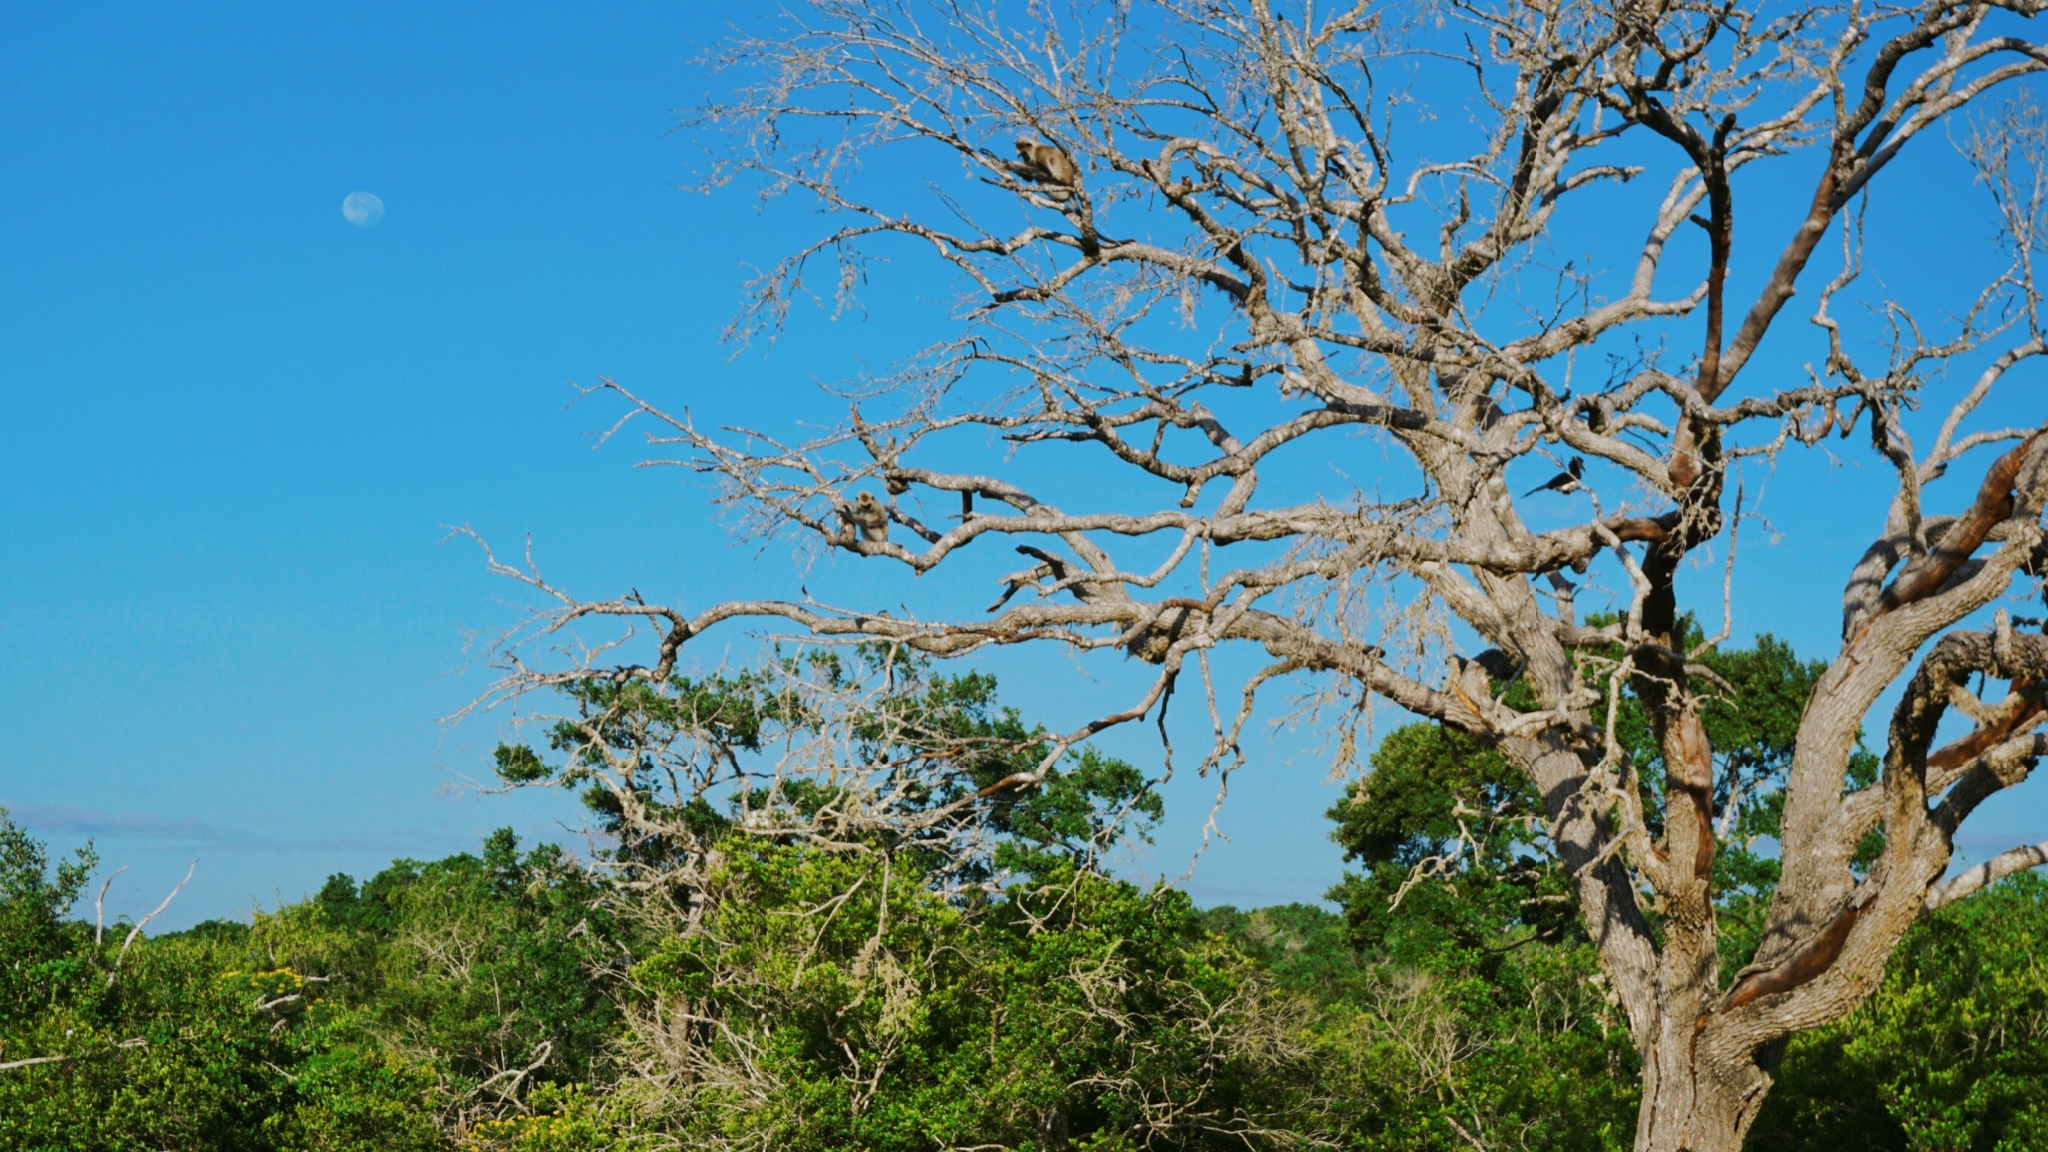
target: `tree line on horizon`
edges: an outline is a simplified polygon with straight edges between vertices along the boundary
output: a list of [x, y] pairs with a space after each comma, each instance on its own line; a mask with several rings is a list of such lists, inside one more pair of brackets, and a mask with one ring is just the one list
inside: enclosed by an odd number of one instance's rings
[[[791, 694], [789, 679], [756, 671], [587, 702], [611, 769], [594, 769], [580, 718], [559, 720], [544, 748], [501, 747], [498, 768], [509, 782], [577, 789], [617, 846], [589, 862], [497, 831], [474, 853], [394, 864], [363, 882], [337, 874], [314, 896], [236, 920], [130, 940], [74, 916], [97, 861], [89, 847], [64, 860], [0, 816], [0, 1148], [577, 1152], [654, 1148], [940, 1150], [1628, 1148], [1636, 1126], [1639, 1057], [1572, 903], [1525, 779], [1472, 738], [1430, 723], [1390, 731], [1330, 818], [1353, 868], [1328, 895], [1336, 907], [1200, 908], [1173, 886], [1143, 887], [1099, 872], [1101, 845], [1148, 829], [1162, 809], [1134, 767], [1084, 749], [1028, 793], [988, 792], [1043, 740], [980, 674], [949, 676], [869, 650], [885, 686], [839, 716]], [[1870, 1003], [1846, 1020], [1792, 1041], [1748, 1148], [2020, 1149], [2048, 1138], [2048, 883], [2023, 873], [1951, 906], [1914, 930]], [[1733, 789], [1717, 911], [1727, 969], [1746, 963], [1777, 873], [1769, 850], [1791, 735], [1819, 667], [1770, 637], [1706, 658], [1726, 691], [1706, 715]], [[689, 733], [694, 754], [734, 766], [770, 747], [775, 729], [812, 734], [843, 722], [853, 746], [900, 785], [886, 805], [848, 779], [753, 771], [754, 786], [678, 796], [637, 771]], [[784, 665], [843, 688], [861, 671], [833, 658]], [[1646, 742], [1648, 728], [1632, 715], [1621, 738]]]

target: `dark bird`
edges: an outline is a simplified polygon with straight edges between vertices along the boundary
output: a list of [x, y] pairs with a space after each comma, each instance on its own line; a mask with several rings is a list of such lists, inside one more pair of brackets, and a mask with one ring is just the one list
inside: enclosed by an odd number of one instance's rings
[[1543, 484], [1525, 493], [1525, 497], [1544, 491], [1555, 491], [1561, 494], [1569, 494], [1577, 491], [1581, 488], [1584, 469], [1584, 460], [1578, 456], [1572, 456], [1569, 461], [1566, 470], [1559, 473]]
[[[1059, 556], [1025, 544], [1015, 550], [1040, 562], [1037, 567], [1008, 578], [1008, 589], [988, 611], [997, 611], [1021, 588], [1045, 577], [1064, 584], [1067, 591], [1089, 607], [1129, 608], [1135, 605], [1125, 585], [1115, 579], [1089, 579], [1092, 569], [1084, 569]], [[1126, 639], [1121, 646], [1130, 655], [1151, 664], [1163, 664], [1173, 646], [1200, 615], [1205, 619], [1214, 608], [1201, 602], [1177, 598], [1163, 601], [1148, 625]]]

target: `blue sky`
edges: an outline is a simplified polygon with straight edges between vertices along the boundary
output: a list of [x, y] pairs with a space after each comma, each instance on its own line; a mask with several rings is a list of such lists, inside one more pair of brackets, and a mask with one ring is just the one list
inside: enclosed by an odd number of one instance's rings
[[[698, 489], [666, 470], [636, 470], [630, 445], [592, 452], [589, 434], [616, 413], [568, 405], [575, 383], [609, 375], [652, 396], [755, 422], [836, 418], [812, 389], [911, 344], [917, 304], [836, 322], [803, 316], [785, 341], [735, 357], [717, 341], [751, 263], [768, 263], [822, 226], [814, 216], [682, 191], [701, 156], [674, 116], [714, 83], [690, 62], [735, 9], [714, 5], [161, 5], [11, 5], [0, 13], [0, 340], [0, 801], [56, 848], [93, 838], [108, 868], [129, 865], [108, 899], [112, 913], [146, 912], [197, 858], [193, 883], [160, 923], [173, 927], [302, 894], [337, 869], [364, 876], [395, 855], [430, 857], [471, 847], [493, 826], [557, 838], [575, 811], [553, 795], [477, 795], [498, 720], [438, 723], [483, 687], [469, 641], [513, 619], [516, 590], [485, 575], [474, 548], [442, 541], [445, 525], [467, 523], [512, 550], [528, 533], [550, 575], [595, 596], [625, 589], [694, 606], [745, 589], [790, 592], [808, 575], [786, 551], [732, 544]], [[1220, 820], [1232, 841], [1204, 856], [1192, 886], [1205, 903], [1315, 899], [1339, 874], [1321, 813], [1337, 796], [1304, 735], [1262, 740]], [[1769, 483], [1803, 495], [1767, 507], [1783, 539], [1755, 546], [1771, 566], [1739, 585], [1739, 634], [1772, 629], [1816, 656], [1827, 650], [1839, 574], [1882, 516], [1867, 469], [1791, 461]], [[1017, 698], [1054, 722], [1077, 719], [1097, 690], [1062, 660], [1007, 656], [996, 667]], [[1873, 226], [1925, 226], [1930, 209], [1970, 190], [1935, 140]], [[1183, 782], [1148, 867], [1178, 875], [1206, 813], [1207, 784]], [[2048, 810], [2030, 790], [1983, 833], [2001, 841], [2048, 836]], [[829, 575], [857, 594], [906, 595], [909, 586], [828, 560]], [[349, 226], [340, 204], [358, 189], [381, 196], [388, 213], [373, 229]], [[1926, 240], [1949, 253], [1989, 251], [1981, 223]], [[1949, 265], [1910, 274], [1915, 287], [1938, 288], [1962, 272]], [[1142, 760], [1150, 744], [1131, 734], [1111, 746]], [[2033, 378], [2016, 406], [2042, 409]], [[1784, 573], [1817, 575], [1810, 594]]]

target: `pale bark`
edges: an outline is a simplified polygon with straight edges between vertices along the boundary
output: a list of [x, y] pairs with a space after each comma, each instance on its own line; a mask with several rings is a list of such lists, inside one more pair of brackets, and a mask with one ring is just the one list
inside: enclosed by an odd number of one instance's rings
[[[2048, 641], [2001, 614], [1990, 631], [1958, 631], [2042, 570], [2048, 436], [1974, 422], [2010, 370], [2047, 351], [2032, 270], [2042, 208], [2043, 125], [2024, 105], [1983, 120], [1964, 140], [2012, 259], [1937, 337], [1868, 281], [1855, 200], [1959, 111], [2048, 62], [2029, 35], [2038, 0], [1865, 8], [1449, 3], [1450, 33], [1379, 7], [1290, 10], [1189, 0], [1020, 18], [1008, 8], [818, 3], [788, 37], [731, 44], [722, 61], [751, 83], [694, 122], [732, 137], [714, 184], [746, 181], [851, 221], [760, 277], [734, 337], [774, 330], [816, 265], [837, 261], [842, 295], [861, 283], [866, 250], [928, 254], [962, 289], [960, 329], [863, 391], [844, 425], [802, 444], [743, 429], [708, 431], [607, 380], [666, 462], [718, 477], [745, 527], [932, 574], [974, 542], [1012, 540], [1024, 558], [982, 619], [932, 620], [765, 598], [684, 610], [626, 598], [587, 602], [517, 569], [550, 604], [505, 645], [508, 696], [595, 678], [667, 680], [696, 636], [736, 620], [823, 640], [884, 640], [943, 657], [1028, 641], [1118, 652], [1156, 668], [1147, 691], [1061, 736], [1037, 772], [1104, 727], [1160, 716], [1184, 675], [1201, 681], [1217, 738], [1202, 767], [1232, 767], [1261, 689], [1287, 676], [1323, 676], [1350, 748], [1361, 698], [1461, 728], [1505, 752], [1543, 794], [1552, 840], [1645, 1061], [1639, 1149], [1737, 1148], [1768, 1091], [1777, 1042], [1853, 1010], [1914, 918], [1941, 903], [1955, 830], [1977, 805], [2023, 778], [2039, 754]], [[1807, 706], [1785, 787], [1783, 876], [1755, 962], [1721, 988], [1712, 886], [1718, 768], [1684, 643], [1678, 573], [1706, 555], [1731, 557], [1741, 516], [1728, 491], [1744, 463], [1860, 431], [1899, 484], [1869, 552], [1843, 579], [1843, 642]], [[1390, 74], [1418, 60], [1476, 80], [1481, 119], [1468, 156], [1406, 155]], [[1538, 299], [1545, 240], [1590, 202], [1587, 190], [1653, 179], [1627, 221], [1644, 239], [1613, 280], [1563, 269]], [[1420, 480], [1294, 503], [1259, 498], [1260, 472], [1278, 452], [1359, 456], [1348, 432], [1399, 456]], [[1071, 461], [1077, 447], [1173, 491], [1155, 506], [1062, 508], [1032, 489], [1031, 461]], [[526, 663], [519, 654], [602, 616], [652, 627], [657, 638], [641, 662]], [[1648, 708], [1668, 783], [1659, 835], [1612, 726], [1624, 690]], [[1737, 227], [1741, 170], [1764, 163], [1808, 182], [1789, 235]], [[1877, 699], [1907, 677], [1875, 786], [1845, 793], [1849, 761]], [[1912, 441], [1924, 381], [1953, 365], [1969, 383], [1922, 451]], [[1766, 341], [1813, 341], [1811, 379], [1783, 388], [1747, 370]], [[1225, 707], [1210, 674], [1210, 648], [1261, 647], [1272, 662]], [[927, 202], [861, 175], [944, 154], [959, 162]], [[1021, 463], [962, 472], [935, 464], [961, 433], [1003, 439]], [[1841, 317], [1869, 304], [1890, 319], [1886, 363], [1866, 367]], [[1623, 590], [1620, 621], [1590, 628], [1574, 607], [1575, 573]], [[1558, 452], [1591, 460], [1583, 492], [1514, 495], [1564, 461]], [[1707, 271], [1698, 283], [1667, 284], [1671, 246], [1696, 246]], [[887, 523], [850, 528], [860, 494], [884, 494]], [[1531, 499], [1581, 518], [1540, 532], [1524, 520]], [[1958, 706], [1976, 729], [1934, 749], [1935, 726]], [[1865, 873], [1850, 866], [1859, 842], [1881, 827], [1885, 852]], [[1771, 269], [1753, 296], [1732, 298], [1731, 268]], [[1642, 167], [1603, 161], [1622, 137], [1644, 141]], [[1599, 382], [1589, 365], [1626, 352], [1632, 367]], [[1036, 168], [1012, 158], [1019, 136], [1049, 149]], [[1810, 326], [1784, 316], [1802, 288], [1815, 300]], [[1519, 678], [1538, 703], [1519, 712], [1501, 700]], [[1810, 268], [1832, 237], [1845, 251], [1839, 268]], [[1978, 676], [2010, 686], [2000, 701], [1970, 695]], [[1669, 367], [1641, 348], [1681, 344]]]

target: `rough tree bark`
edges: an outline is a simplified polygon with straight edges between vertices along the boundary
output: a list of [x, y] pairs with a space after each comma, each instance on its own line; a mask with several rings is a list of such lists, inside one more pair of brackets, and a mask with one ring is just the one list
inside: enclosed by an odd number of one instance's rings
[[[1147, 692], [1063, 736], [1052, 755], [1107, 727], [1159, 715], [1184, 676], [1216, 695], [1209, 650], [1243, 644], [1271, 657], [1215, 718], [1204, 769], [1230, 770], [1259, 692], [1283, 678], [1320, 677], [1348, 735], [1372, 698], [1493, 742], [1541, 787], [1553, 841], [1644, 1058], [1638, 1149], [1736, 1149], [1769, 1090], [1778, 1041], [1851, 1011], [1917, 915], [2045, 855], [2031, 847], [1943, 883], [1958, 826], [1980, 803], [2024, 778], [2042, 751], [2048, 639], [1996, 606], [2042, 570], [2048, 442], [2041, 429], [1979, 427], [1984, 400], [2047, 346], [2032, 269], [2043, 202], [2043, 122], [2021, 95], [2048, 55], [2028, 34], [2041, 1], [1867, 5], [1453, 0], [1408, 9], [1190, 0], [1041, 6], [819, 2], [777, 37], [730, 43], [719, 59], [741, 83], [691, 123], [727, 141], [712, 181], [807, 198], [846, 223], [755, 281], [735, 339], [775, 326], [818, 264], [835, 264], [842, 293], [862, 283], [865, 253], [922, 254], [961, 286], [957, 329], [864, 389], [843, 426], [801, 445], [749, 430], [704, 431], [607, 381], [671, 461], [717, 476], [750, 525], [928, 574], [975, 541], [1012, 539], [1024, 560], [982, 618], [930, 621], [767, 599], [682, 610], [640, 600], [583, 601], [519, 569], [549, 603], [508, 645], [503, 694], [549, 689], [583, 678], [668, 678], [687, 642], [722, 622], [753, 619], [818, 639], [884, 639], [947, 657], [1024, 641], [1113, 650], [1156, 667]], [[1786, 788], [1782, 881], [1754, 962], [1721, 987], [1712, 890], [1717, 765], [1698, 716], [1703, 683], [1684, 648], [1680, 570], [1704, 557], [1733, 566], [1745, 461], [1769, 462], [1835, 434], [1860, 434], [1898, 481], [1875, 542], [1845, 579], [1841, 647], [1806, 708]], [[1927, 324], [1869, 285], [1858, 205], [1904, 154], [1946, 147], [1940, 127], [1977, 169], [2011, 263]], [[652, 625], [660, 638], [641, 664], [527, 662], [520, 647], [599, 616]], [[1158, 504], [1060, 508], [1031, 485], [1070, 465], [1075, 444], [1158, 485]], [[1259, 480], [1270, 459], [1322, 452], [1361, 467], [1360, 433], [1397, 458], [1365, 491], [1329, 493]], [[1611, 726], [1624, 687], [1646, 702], [1666, 770], [1660, 831]], [[1850, 790], [1845, 771], [1879, 695], [1904, 679], [1875, 785]], [[1559, 235], [1613, 237], [1639, 236], [1612, 272], [1551, 264]], [[933, 466], [993, 433], [1016, 457], [978, 472]], [[1585, 624], [1573, 593], [1602, 583], [1621, 590], [1618, 622]], [[1515, 496], [1569, 456], [1591, 460], [1582, 484]], [[1165, 562], [1134, 570], [1120, 552], [1168, 541]], [[1812, 326], [1787, 323], [1786, 306], [1804, 288]], [[1851, 862], [1874, 829], [1884, 849], [1867, 869]], [[1519, 712], [1502, 701], [1519, 678], [1538, 703]], [[1938, 484], [1952, 470], [1978, 479], [1974, 494]], [[1952, 710], [1967, 730], [1936, 746]]]

